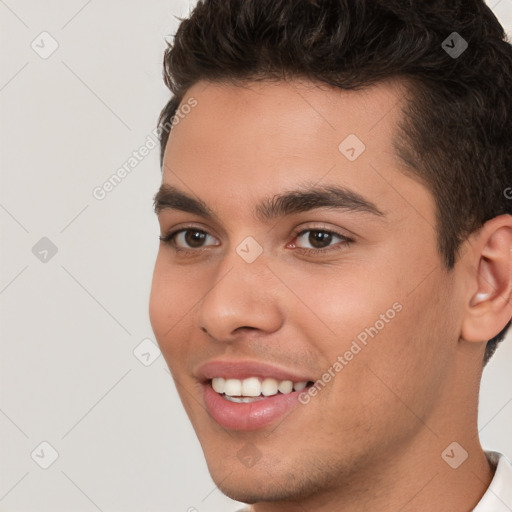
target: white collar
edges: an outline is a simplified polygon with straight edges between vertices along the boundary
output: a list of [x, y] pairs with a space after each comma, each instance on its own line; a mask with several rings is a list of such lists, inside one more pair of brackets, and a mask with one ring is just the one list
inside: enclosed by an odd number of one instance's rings
[[473, 512], [512, 512], [512, 465], [508, 459], [503, 455], [497, 452], [486, 452], [487, 457], [491, 464], [497, 468], [493, 479], [489, 487], [479, 503], [473, 510]]

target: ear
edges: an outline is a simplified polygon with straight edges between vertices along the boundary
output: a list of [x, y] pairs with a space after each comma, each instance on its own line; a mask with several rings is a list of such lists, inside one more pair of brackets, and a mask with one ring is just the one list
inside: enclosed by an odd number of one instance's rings
[[477, 231], [468, 238], [469, 250], [464, 258], [468, 269], [469, 283], [467, 297], [466, 313], [463, 320], [461, 336], [464, 340], [472, 342], [480, 342], [487, 341], [497, 335], [506, 325], [512, 316], [512, 216], [507, 214], [490, 219]]

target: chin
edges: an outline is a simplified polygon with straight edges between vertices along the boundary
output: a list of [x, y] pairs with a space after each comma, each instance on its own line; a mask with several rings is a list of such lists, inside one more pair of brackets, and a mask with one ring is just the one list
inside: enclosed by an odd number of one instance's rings
[[262, 476], [262, 478], [241, 477], [235, 474], [232, 474], [223, 480], [217, 480], [212, 476], [217, 486], [222, 493], [232, 499], [243, 503], [252, 504], [262, 502], [273, 502], [286, 501], [294, 498], [296, 494], [294, 489], [279, 482], [269, 478], [268, 474]]
[[250, 468], [242, 466], [239, 461], [220, 460], [216, 457], [215, 462], [209, 462], [208, 467], [211, 477], [221, 492], [230, 498], [234, 500], [249, 504], [264, 502], [294, 502], [303, 500], [314, 495], [319, 491], [328, 486], [329, 474], [315, 471], [311, 478], [298, 472], [296, 467], [292, 468], [283, 467], [278, 460], [271, 461], [263, 459]]

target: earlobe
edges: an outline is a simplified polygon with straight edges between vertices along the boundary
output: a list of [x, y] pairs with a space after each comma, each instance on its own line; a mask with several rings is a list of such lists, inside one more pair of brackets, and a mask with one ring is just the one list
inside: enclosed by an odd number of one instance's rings
[[469, 292], [466, 314], [463, 322], [461, 336], [464, 340], [474, 342], [484, 342], [496, 336], [505, 326], [512, 316], [512, 215], [501, 215], [490, 220], [476, 233], [471, 243], [471, 253], [468, 257], [469, 273], [471, 284], [468, 288]]

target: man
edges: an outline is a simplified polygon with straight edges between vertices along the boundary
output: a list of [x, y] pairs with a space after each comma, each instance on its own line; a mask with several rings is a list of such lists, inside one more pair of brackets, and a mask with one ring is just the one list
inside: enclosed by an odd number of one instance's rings
[[504, 336], [512, 316], [512, 205], [507, 190], [512, 180], [512, 50], [498, 21], [482, 0], [447, 1], [363, 0], [204, 0], [182, 24], [164, 58], [165, 80], [173, 95], [160, 117], [163, 180], [155, 199], [162, 240], [155, 267], [150, 304], [151, 324], [205, 455], [212, 478], [227, 496], [250, 505], [253, 512], [336, 511], [495, 512], [512, 510], [512, 468], [504, 455], [483, 452], [477, 432], [477, 399], [482, 369]]

